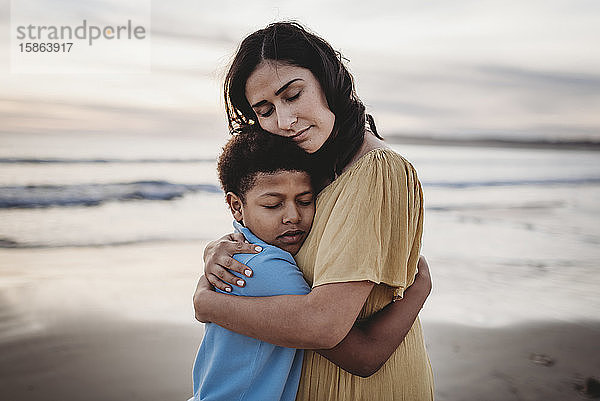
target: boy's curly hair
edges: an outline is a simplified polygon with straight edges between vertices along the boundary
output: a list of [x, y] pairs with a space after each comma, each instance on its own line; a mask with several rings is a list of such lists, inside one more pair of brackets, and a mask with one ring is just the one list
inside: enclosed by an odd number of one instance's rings
[[268, 133], [257, 126], [247, 126], [231, 137], [224, 147], [217, 164], [218, 176], [224, 193], [233, 192], [245, 203], [245, 195], [253, 186], [258, 173], [271, 174], [282, 171], [300, 171], [308, 173], [314, 189], [316, 173], [313, 162], [308, 154], [289, 139]]

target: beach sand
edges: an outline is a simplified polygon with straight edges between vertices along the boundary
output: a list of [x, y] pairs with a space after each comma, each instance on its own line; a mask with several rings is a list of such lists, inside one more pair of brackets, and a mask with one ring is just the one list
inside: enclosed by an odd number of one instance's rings
[[490, 329], [485, 329], [443, 324], [424, 325], [427, 346], [436, 378], [436, 397], [437, 401], [473, 400], [516, 400], [569, 400], [586, 399], [585, 395], [600, 396], [596, 389], [584, 389], [586, 381], [598, 379], [600, 372], [600, 361], [597, 350], [600, 337], [600, 326], [599, 322], [573, 323], [549, 322]]
[[[196, 280], [201, 269], [202, 241], [180, 243], [141, 244], [116, 247], [35, 249], [0, 249], [0, 398], [7, 401], [50, 400], [143, 400], [147, 401], [186, 400], [191, 394], [191, 366], [203, 333], [202, 326], [194, 320], [191, 299]], [[572, 400], [583, 399], [587, 379], [600, 376], [600, 359], [597, 354], [600, 326], [598, 322], [543, 322], [497, 328], [478, 328], [423, 320], [425, 337], [435, 375], [437, 400], [488, 400]]]

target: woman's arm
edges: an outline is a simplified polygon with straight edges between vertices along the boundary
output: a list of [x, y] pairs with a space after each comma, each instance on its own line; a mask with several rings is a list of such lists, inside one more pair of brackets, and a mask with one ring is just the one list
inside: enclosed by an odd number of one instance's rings
[[[359, 325], [354, 325], [348, 334], [341, 343], [330, 349], [318, 349], [320, 353], [337, 365], [353, 374], [367, 376], [376, 372], [387, 360], [401, 342], [412, 326], [424, 302], [431, 290], [431, 279], [428, 266], [425, 259], [422, 255], [419, 260], [418, 273], [412, 286], [406, 290], [403, 299], [387, 306], [381, 311]], [[198, 288], [205, 291], [212, 290], [211, 284], [225, 291], [229, 284], [237, 285], [238, 277], [225, 270], [224, 266], [229, 266], [230, 269], [243, 274], [247, 267], [229, 256], [240, 251], [242, 237], [236, 239], [233, 234], [212, 242], [205, 249], [204, 258], [207, 277], [200, 280]], [[202, 315], [201, 307], [209, 307], [208, 303], [195, 306], [198, 320], [208, 321], [208, 317]], [[194, 300], [201, 303], [201, 296], [197, 293]], [[217, 310], [211, 311], [217, 315]], [[244, 246], [251, 247], [250, 243]], [[234, 326], [229, 327], [236, 331]], [[230, 302], [235, 303], [235, 299]]]
[[268, 297], [250, 297], [232, 296], [212, 291], [210, 284], [203, 275], [199, 281], [194, 297], [194, 306], [197, 319], [202, 322], [210, 321], [230, 330], [277, 345], [294, 348], [322, 349], [335, 347], [348, 334], [354, 323], [374, 284], [367, 281], [326, 284], [316, 287], [308, 295], [288, 295]]
[[377, 372], [389, 358], [400, 344], [414, 323], [426, 299], [431, 291], [431, 279], [427, 262], [421, 255], [418, 266], [419, 270], [414, 282], [404, 293], [404, 297], [400, 300], [391, 303], [365, 321], [355, 324], [343, 341], [331, 349], [320, 349], [316, 351], [335, 364], [350, 373], [363, 377], [367, 377]]

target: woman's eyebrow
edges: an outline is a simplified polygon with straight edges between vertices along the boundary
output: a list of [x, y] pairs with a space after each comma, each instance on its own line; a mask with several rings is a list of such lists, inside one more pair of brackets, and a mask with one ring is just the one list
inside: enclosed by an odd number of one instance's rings
[[265, 100], [261, 100], [263, 101], [260, 101], [250, 107], [254, 108], [262, 106], [262, 105], [267, 103], [267, 101]]
[[[297, 81], [301, 81], [304, 79], [298, 78], [291, 80], [285, 84], [275, 92], [276, 97], [277, 96], [285, 90], [288, 86]], [[266, 100], [262, 100], [258, 102], [252, 105], [251, 104], [251, 108], [254, 108], [262, 106], [262, 105], [267, 103], [267, 101]]]
[[276, 97], [277, 96], [282, 92], [290, 85], [294, 82], [301, 80], [302, 80], [301, 78], [298, 78], [291, 80], [285, 84], [275, 92]]

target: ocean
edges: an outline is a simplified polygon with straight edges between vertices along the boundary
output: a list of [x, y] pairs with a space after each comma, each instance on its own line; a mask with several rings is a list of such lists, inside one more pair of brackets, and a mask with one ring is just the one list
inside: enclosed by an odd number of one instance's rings
[[[425, 232], [422, 252], [430, 262], [434, 283], [434, 289], [421, 319], [488, 327], [541, 320], [556, 320], [574, 322], [597, 319], [600, 303], [597, 293], [600, 288], [600, 154], [596, 151], [549, 149], [464, 147], [392, 144], [391, 147], [413, 163], [423, 184], [425, 199]], [[80, 137], [70, 134], [48, 137], [31, 135], [3, 135], [0, 148], [0, 253], [7, 254], [14, 250], [33, 249], [130, 247], [142, 243], [161, 245], [172, 243], [211, 240], [231, 231], [231, 217], [226, 208], [215, 172], [216, 157], [222, 144], [220, 138], [210, 141], [200, 138], [154, 137]]]

